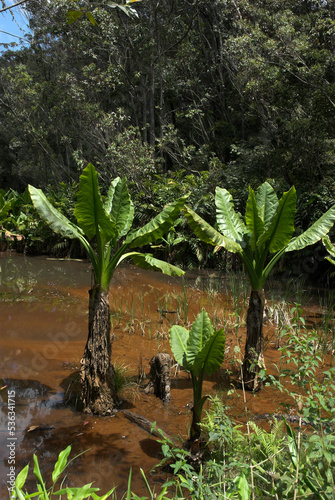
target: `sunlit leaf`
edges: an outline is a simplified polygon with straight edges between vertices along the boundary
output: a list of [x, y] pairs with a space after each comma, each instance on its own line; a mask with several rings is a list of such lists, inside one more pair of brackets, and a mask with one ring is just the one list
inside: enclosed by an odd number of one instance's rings
[[202, 241], [206, 243], [217, 247], [224, 248], [228, 251], [234, 253], [243, 251], [241, 245], [232, 239], [222, 235], [203, 219], [199, 216], [189, 207], [185, 206], [183, 210], [186, 220], [196, 236]]
[[235, 212], [232, 195], [225, 189], [218, 187], [217, 186], [215, 199], [217, 224], [222, 235], [231, 239], [238, 243], [243, 242], [243, 236], [247, 230], [239, 214]]
[[56, 482], [64, 470], [67, 464], [67, 460], [69, 455], [71, 451], [71, 446], [69, 445], [68, 447], [59, 454], [58, 459], [54, 467], [54, 472], [53, 470], [52, 477], [53, 483], [57, 483]]
[[42, 191], [32, 186], [28, 187], [32, 202], [34, 206], [40, 215], [42, 219], [46, 221], [54, 232], [58, 233], [65, 237], [72, 239], [75, 238], [79, 238], [83, 237], [83, 231], [78, 227], [73, 224], [60, 212], [50, 203]]
[[151, 221], [141, 228], [130, 233], [126, 239], [126, 242], [130, 248], [140, 247], [152, 243], [163, 236], [174, 225], [175, 219], [180, 215], [180, 211], [189, 195], [185, 195], [169, 205], [165, 208], [155, 217]]
[[250, 242], [251, 248], [255, 251], [256, 247], [256, 243], [259, 238], [262, 234], [264, 230], [264, 222], [261, 217], [260, 217], [256, 200], [255, 194], [251, 187], [249, 187], [249, 196], [247, 201], [245, 217], [246, 224], [249, 230], [251, 235]]
[[151, 254], [144, 254], [137, 252], [130, 252], [123, 255], [118, 263], [121, 263], [124, 259], [131, 258], [135, 264], [139, 267], [143, 269], [156, 271], [160, 271], [164, 274], [171, 276], [182, 276], [185, 272], [179, 268], [173, 265], [166, 262], [153, 257]]
[[279, 202], [276, 194], [274, 190], [270, 184], [265, 181], [258, 189], [256, 193], [256, 200], [258, 211], [260, 217], [264, 223], [264, 229], [266, 230], [270, 224], [274, 215], [275, 215]]
[[170, 341], [171, 349], [176, 360], [178, 364], [188, 370], [188, 365], [186, 357], [187, 344], [189, 337], [189, 331], [185, 328], [179, 325], [174, 325], [170, 330]]
[[193, 371], [197, 374], [203, 369], [205, 373], [209, 376], [219, 369], [222, 364], [224, 360], [225, 352], [225, 341], [226, 337], [225, 334], [224, 329], [220, 329], [212, 334], [197, 355], [194, 360], [193, 367]]
[[192, 325], [187, 346], [187, 361], [190, 366], [192, 366], [195, 358], [202, 349], [207, 340], [213, 335], [214, 331], [213, 327], [207, 312], [203, 309], [198, 315]]
[[289, 242], [294, 231], [294, 221], [296, 210], [296, 191], [293, 185], [289, 191], [284, 193], [278, 205], [277, 210], [271, 222], [266, 231], [262, 234], [256, 245], [260, 248], [266, 245], [270, 252], [273, 253], [277, 252], [284, 248]]
[[15, 480], [15, 486], [20, 490], [22, 489], [25, 483], [29, 470], [29, 464], [28, 464], [20, 471]]
[[75, 214], [78, 224], [84, 232], [89, 240], [96, 236], [100, 231], [107, 242], [115, 235], [115, 227], [103, 206], [102, 200], [99, 189], [97, 172], [92, 164], [88, 164], [84, 170], [80, 177], [77, 202], [75, 209]]
[[329, 231], [333, 227], [335, 220], [335, 205], [324, 214], [310, 227], [304, 232], [295, 238], [294, 237], [285, 250], [287, 252], [298, 250], [300, 250], [306, 247], [314, 244], [324, 238]]
[[127, 185], [127, 180], [124, 176], [122, 179], [118, 178], [113, 181], [110, 188], [104, 205], [108, 212], [115, 226], [116, 232], [116, 239], [119, 239], [128, 233], [134, 218], [134, 206], [131, 200]]

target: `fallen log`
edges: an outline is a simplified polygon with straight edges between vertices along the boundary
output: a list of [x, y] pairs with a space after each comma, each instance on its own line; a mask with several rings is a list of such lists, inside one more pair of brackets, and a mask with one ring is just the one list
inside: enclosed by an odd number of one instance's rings
[[173, 441], [170, 436], [163, 431], [161, 430], [159, 431], [155, 428], [152, 429], [153, 423], [144, 417], [134, 413], [128, 410], [120, 410], [124, 415], [127, 418], [131, 421], [135, 423], [140, 427], [149, 433], [156, 437], [160, 438], [164, 437], [169, 440]]

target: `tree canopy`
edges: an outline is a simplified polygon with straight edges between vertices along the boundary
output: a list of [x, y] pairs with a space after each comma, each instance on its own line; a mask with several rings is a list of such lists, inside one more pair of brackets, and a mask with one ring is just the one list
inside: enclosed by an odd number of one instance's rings
[[[105, 186], [115, 177], [126, 175], [135, 191], [149, 203], [154, 203], [150, 182], [169, 178], [182, 182], [192, 177], [206, 179], [204, 192], [214, 194], [215, 184], [223, 186], [245, 203], [245, 189], [249, 184], [255, 187], [269, 178], [279, 192], [295, 184], [302, 209], [301, 213], [303, 230], [305, 214], [317, 217], [334, 203], [334, 106], [335, 102], [334, 57], [335, 12], [333, 3], [321, 1], [215, 0], [145, 0], [131, 4], [137, 16], [129, 16], [111, 2], [27, 0], [24, 4], [30, 20], [29, 46], [17, 51], [10, 49], [2, 53], [0, 61], [0, 183], [3, 188], [24, 189], [28, 183], [44, 187], [78, 180], [81, 169], [89, 162], [94, 163]], [[79, 10], [93, 15], [95, 23], [84, 15], [69, 19], [69, 13]]]

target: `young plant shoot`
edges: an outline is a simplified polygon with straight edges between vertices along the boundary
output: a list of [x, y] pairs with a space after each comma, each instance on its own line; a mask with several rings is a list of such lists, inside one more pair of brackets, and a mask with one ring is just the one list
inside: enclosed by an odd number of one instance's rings
[[207, 396], [202, 396], [202, 388], [205, 375], [209, 376], [219, 369], [222, 364], [224, 359], [225, 337], [224, 328], [215, 332], [206, 310], [202, 310], [194, 322], [190, 331], [183, 327], [175, 324], [170, 331], [170, 343], [173, 354], [178, 364], [190, 372], [192, 380], [194, 405], [192, 410], [193, 414], [190, 432], [190, 441], [194, 440], [200, 436], [200, 428], [202, 409]]

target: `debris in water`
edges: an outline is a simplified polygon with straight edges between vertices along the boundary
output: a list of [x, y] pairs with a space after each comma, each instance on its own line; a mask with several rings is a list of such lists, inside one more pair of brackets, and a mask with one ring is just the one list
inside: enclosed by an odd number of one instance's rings
[[52, 425], [31, 425], [33, 426], [29, 426], [26, 430], [26, 432], [42, 431], [52, 430], [56, 427]]

